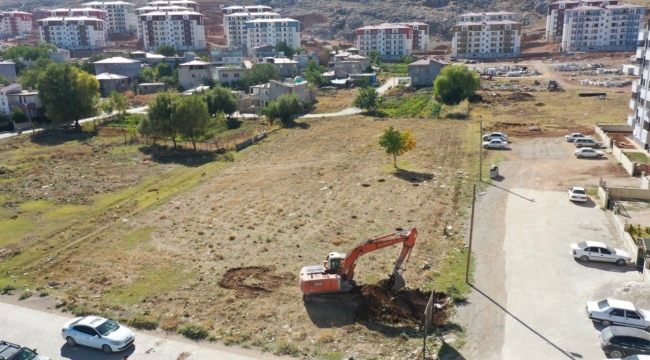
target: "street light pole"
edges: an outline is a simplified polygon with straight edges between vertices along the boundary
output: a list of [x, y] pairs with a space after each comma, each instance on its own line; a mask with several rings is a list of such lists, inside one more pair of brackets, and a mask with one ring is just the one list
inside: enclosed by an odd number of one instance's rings
[[471, 259], [472, 242], [473, 236], [474, 211], [475, 207], [476, 193], [476, 185], [475, 183], [473, 187], [472, 200], [472, 205], [470, 225], [469, 234], [468, 255], [466, 269], [466, 283], [470, 285], [469, 279], [469, 275]]
[[480, 129], [479, 149], [479, 159], [480, 163], [479, 170], [479, 174], [478, 178], [480, 182], [482, 179], [482, 148], [483, 150], [482, 143], [484, 126], [484, 122], [481, 122]]

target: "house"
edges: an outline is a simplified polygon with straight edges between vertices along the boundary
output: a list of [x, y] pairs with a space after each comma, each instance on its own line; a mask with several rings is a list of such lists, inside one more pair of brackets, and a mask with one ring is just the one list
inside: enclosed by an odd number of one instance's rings
[[298, 66], [298, 62], [284, 57], [280, 58], [281, 57], [267, 57], [264, 62], [274, 64], [276, 68], [277, 68], [281, 78], [288, 78], [297, 76], [300, 74], [300, 70]]
[[228, 66], [239, 66], [243, 65], [244, 53], [245, 50], [243, 48], [239, 48], [232, 46], [228, 48], [222, 49], [213, 46], [211, 50], [210, 59], [213, 66], [217, 67]]
[[199, 57], [194, 60], [186, 63], [180, 64], [180, 67], [178, 71], [179, 85], [185, 89], [189, 89], [204, 85], [208, 81], [212, 79], [211, 68], [211, 64], [208, 62], [201, 61]]
[[159, 63], [164, 62], [166, 58], [164, 55], [149, 52], [139, 51], [134, 51], [130, 53], [131, 58], [154, 66]]
[[4, 114], [5, 115], [10, 115], [10, 106], [9, 102], [8, 95], [18, 93], [22, 91], [22, 84], [14, 83], [7, 86], [0, 87], [0, 116]]
[[210, 90], [210, 87], [205, 85], [201, 85], [182, 92], [181, 95], [185, 96], [192, 95], [197, 92], [201, 92]]
[[101, 97], [108, 97], [112, 91], [123, 92], [131, 89], [131, 85], [132, 79], [126, 76], [115, 74], [103, 73], [98, 75], [94, 75], [100, 84], [100, 91]]
[[433, 82], [440, 72], [443, 67], [449, 65], [447, 62], [439, 59], [422, 59], [409, 64], [408, 65], [408, 73], [411, 80], [411, 85], [416, 86], [432, 86]]
[[227, 84], [229, 87], [236, 83], [242, 78], [245, 73], [250, 71], [250, 68], [244, 67], [215, 67], [214, 78], [215, 80], [222, 84]]
[[298, 62], [298, 67], [301, 71], [305, 69], [309, 60], [314, 60], [318, 66], [319, 62], [319, 56], [317, 52], [313, 51], [312, 51], [308, 53], [306, 52], [302, 52], [299, 54], [294, 54], [292, 59]]
[[337, 69], [352, 74], [364, 73], [370, 66], [370, 62], [368, 58], [364, 56], [347, 52], [340, 52], [331, 57], [331, 60], [328, 65], [329, 70]]
[[16, 70], [15, 63], [10, 61], [4, 61], [0, 59], [0, 76], [1, 76], [5, 78], [11, 82], [14, 82], [16, 78]]
[[64, 49], [58, 48], [55, 50], [48, 49], [48, 57], [53, 61], [57, 63], [69, 63], [71, 59], [70, 52], [71, 51]]
[[313, 99], [313, 95], [308, 89], [308, 83], [305, 81], [300, 81], [282, 82], [274, 80], [270, 80], [270, 82], [265, 84], [250, 86], [250, 98], [252, 106], [261, 107], [267, 106], [270, 102], [278, 99], [281, 95], [290, 94], [296, 94], [304, 104], [311, 102]]
[[22, 109], [26, 116], [30, 119], [36, 118], [44, 116], [45, 112], [44, 106], [42, 104], [39, 96], [39, 92], [34, 90], [23, 90], [19, 92], [7, 94], [8, 99], [10, 108], [18, 107]]
[[95, 71], [96, 75], [102, 74], [107, 72], [111, 74], [115, 74], [124, 76], [129, 77], [137, 77], [140, 73], [142, 71], [141, 62], [137, 60], [129, 59], [122, 57], [111, 57], [113, 58], [104, 59], [93, 63], [95, 67]]
[[276, 50], [275, 45], [263, 45], [259, 46], [253, 47], [251, 52], [249, 52], [249, 56], [259, 61], [263, 61], [264, 58], [269, 57], [273, 57], [277, 55], [277, 51]]
[[140, 95], [151, 94], [158, 93], [156, 92], [166, 91], [166, 87], [164, 83], [142, 83], [138, 85], [138, 92]]

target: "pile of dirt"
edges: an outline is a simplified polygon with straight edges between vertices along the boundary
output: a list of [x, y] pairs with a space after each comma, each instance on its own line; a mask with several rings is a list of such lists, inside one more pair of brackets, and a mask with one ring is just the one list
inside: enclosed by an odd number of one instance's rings
[[[373, 321], [391, 323], [421, 323], [424, 318], [424, 314], [430, 294], [421, 290], [406, 288], [393, 292], [388, 280], [383, 280], [375, 284], [365, 285], [360, 289], [359, 302], [355, 314], [357, 320]], [[446, 322], [449, 312], [449, 303], [447, 294], [442, 293], [434, 293], [434, 302], [441, 305], [443, 308], [434, 313], [433, 322], [434, 326], [441, 326]]]
[[269, 293], [280, 287], [294, 282], [295, 275], [288, 273], [277, 275], [273, 273], [275, 267], [261, 267], [256, 266], [252, 267], [230, 268], [224, 275], [220, 283], [222, 287], [235, 290], [244, 297], [252, 298], [264, 293]]
[[528, 93], [522, 92], [514, 92], [504, 98], [507, 100], [514, 101], [530, 101], [534, 99], [534, 96]]

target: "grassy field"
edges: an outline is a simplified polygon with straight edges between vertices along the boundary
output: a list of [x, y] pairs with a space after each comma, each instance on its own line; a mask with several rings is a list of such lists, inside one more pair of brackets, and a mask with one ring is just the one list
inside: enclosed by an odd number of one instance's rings
[[352, 103], [356, 97], [358, 92], [358, 87], [353, 89], [323, 90], [319, 90], [317, 94], [317, 100], [312, 111], [309, 112], [315, 114], [337, 112], [347, 108], [352, 107]]
[[[68, 134], [43, 139], [15, 138], [0, 143], [3, 162], [0, 179], [0, 286], [43, 290], [59, 300], [60, 308], [76, 313], [98, 313], [127, 322], [150, 324], [173, 332], [197, 324], [206, 329], [210, 339], [246, 347], [254, 346], [277, 353], [324, 359], [354, 356], [359, 359], [403, 357], [421, 345], [421, 333], [412, 327], [355, 321], [352, 307], [335, 303], [303, 303], [296, 276], [302, 266], [320, 263], [330, 251], [346, 252], [362, 240], [392, 232], [398, 227], [417, 227], [420, 234], [404, 278], [410, 287], [445, 291], [461, 299], [469, 289], [464, 282], [466, 221], [473, 183], [478, 172], [479, 124], [484, 121], [487, 131], [505, 131], [512, 137], [559, 136], [572, 130], [592, 132], [594, 123], [624, 123], [629, 95], [623, 91], [608, 94], [608, 100], [578, 97], [576, 93], [533, 93], [511, 97], [512, 93], [481, 94], [487, 102], [471, 105], [470, 120], [447, 120], [418, 118], [377, 118], [362, 116], [310, 120], [298, 128], [276, 130], [264, 141], [235, 155], [235, 162], [225, 162], [216, 154], [152, 150], [142, 144], [124, 144], [121, 133], [105, 128], [96, 133]], [[377, 143], [382, 131], [391, 125], [400, 130], [411, 128], [418, 144], [414, 150], [399, 157], [398, 170]], [[387, 276], [399, 248], [387, 248], [360, 258], [356, 271], [358, 281], [375, 282]], [[263, 275], [245, 278], [238, 289], [220, 285], [229, 271], [252, 266], [264, 268]], [[484, 165], [508, 160], [497, 152], [484, 152]], [[239, 124], [239, 132], [256, 131], [261, 123], [254, 121]]]

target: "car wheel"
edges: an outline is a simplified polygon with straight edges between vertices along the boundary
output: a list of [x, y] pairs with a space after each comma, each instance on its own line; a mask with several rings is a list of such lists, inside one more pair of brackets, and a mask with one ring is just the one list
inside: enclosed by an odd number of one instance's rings
[[580, 144], [577, 145], [578, 148], [582, 148], [582, 145]]
[[599, 158], [603, 156], [604, 155], [597, 155], [597, 158]]
[[577, 155], [578, 158], [582, 158], [584, 156], [580, 155]]
[[500, 149], [504, 149], [504, 146], [501, 146]]
[[71, 337], [67, 337], [66, 340], [66, 341], [68, 345], [73, 347], [77, 345], [76, 341]]
[[621, 266], [627, 265], [626, 264], [626, 260], [622, 259], [618, 259], [616, 262], [616, 265]]
[[584, 262], [588, 262], [589, 261], [589, 257], [585, 255], [584, 255], [580, 257], [580, 261]]
[[601, 320], [601, 324], [606, 327], [608, 327], [612, 325], [611, 321], [607, 320], [603, 320], [602, 322]]
[[110, 346], [105, 344], [105, 345], [102, 346], [102, 351], [107, 354], [108, 354], [112, 353], [112, 348]]
[[615, 349], [617, 350], [613, 350], [610, 352], [610, 356], [614, 358], [623, 358], [625, 355], [623, 351], [621, 350]]
[[484, 146], [485, 149], [489, 149], [488, 148], [487, 144], [486, 146]]

